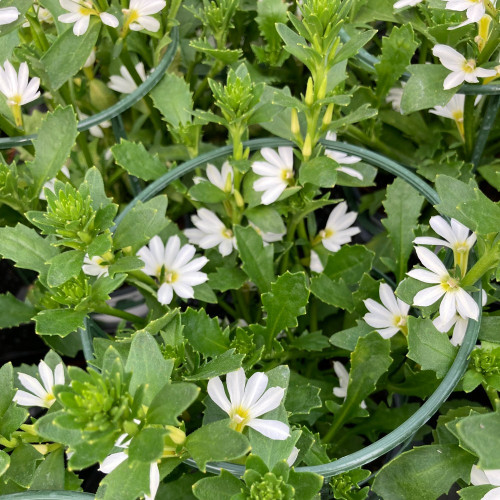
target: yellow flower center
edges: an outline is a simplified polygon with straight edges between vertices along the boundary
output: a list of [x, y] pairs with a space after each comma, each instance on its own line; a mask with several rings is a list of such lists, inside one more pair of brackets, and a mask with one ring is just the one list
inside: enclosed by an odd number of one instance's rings
[[402, 332], [406, 335], [408, 334], [407, 323], [407, 316], [399, 315], [395, 315], [393, 318], [393, 324], [394, 326], [399, 328], [401, 332]]
[[44, 401], [47, 406], [48, 407], [49, 407], [53, 404], [55, 400], [55, 396], [51, 393], [49, 393], [44, 397]]
[[281, 172], [281, 179], [285, 181], [288, 181], [293, 178], [293, 171], [291, 171], [287, 169], [282, 169]]
[[243, 407], [240, 405], [239, 407], [232, 409], [230, 415], [231, 421], [231, 428], [239, 432], [242, 432], [245, 426], [250, 419], [250, 413], [248, 409]]
[[170, 284], [176, 282], [178, 279], [179, 278], [178, 273], [175, 272], [175, 271], [165, 272], [165, 281]]
[[462, 66], [462, 70], [466, 73], [472, 73], [475, 71], [476, 67], [476, 60], [474, 59], [465, 60]]
[[455, 292], [459, 290], [459, 284], [457, 280], [448, 275], [444, 277], [443, 276], [441, 283], [442, 288], [448, 293], [449, 292]]
[[93, 9], [83, 5], [79, 7], [79, 13], [84, 16], [97, 15], [97, 12]]
[[222, 233], [223, 237], [229, 239], [233, 238], [233, 233], [230, 229], [226, 228], [222, 231]]
[[319, 236], [323, 239], [325, 239], [329, 238], [333, 236], [335, 232], [331, 229], [329, 228], [325, 228], [327, 229], [322, 230], [319, 232]]

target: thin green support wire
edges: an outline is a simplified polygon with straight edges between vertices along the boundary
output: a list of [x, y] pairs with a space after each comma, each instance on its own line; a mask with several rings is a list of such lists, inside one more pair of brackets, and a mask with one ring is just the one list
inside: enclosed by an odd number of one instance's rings
[[[127, 110], [144, 97], [154, 88], [161, 79], [173, 60], [179, 43], [179, 30], [177, 26], [173, 26], [171, 33], [171, 42], [158, 66], [151, 72], [149, 76], [138, 88], [115, 104], [105, 110], [87, 118], [79, 122], [77, 128], [79, 132], [87, 130], [105, 121], [110, 120]], [[0, 150], [31, 145], [33, 140], [38, 136], [34, 134], [25, 136], [0, 138]]]
[[6, 500], [87, 500], [94, 499], [96, 495], [88, 493], [71, 491], [26, 491], [24, 492], [2, 495]]
[[[346, 456], [331, 463], [318, 466], [296, 467], [297, 472], [313, 472], [328, 478], [367, 464], [403, 443], [430, 419], [451, 393], [467, 368], [469, 356], [477, 341], [480, 323], [470, 320], [464, 340], [450, 369], [437, 389], [421, 407], [403, 424], [387, 435], [362, 450]], [[367, 162], [403, 179], [413, 187], [433, 205], [439, 204], [439, 197], [432, 187], [410, 170], [379, 154], [357, 146], [334, 141], [321, 140], [321, 143], [331, 149], [357, 155]], [[224, 146], [181, 164], [151, 184], [133, 200], [117, 218], [115, 222], [117, 226], [138, 201], [145, 202], [166, 188], [170, 183], [204, 164], [229, 155], [232, 151], [232, 146]], [[253, 139], [244, 143], [251, 151], [265, 147], [294, 146], [289, 140], [276, 138]], [[237, 476], [241, 476], [245, 469], [241, 465], [226, 463], [207, 464], [207, 472], [218, 474], [222, 468]], [[472, 295], [481, 308], [481, 290]], [[190, 466], [197, 467], [192, 458], [185, 461]]]

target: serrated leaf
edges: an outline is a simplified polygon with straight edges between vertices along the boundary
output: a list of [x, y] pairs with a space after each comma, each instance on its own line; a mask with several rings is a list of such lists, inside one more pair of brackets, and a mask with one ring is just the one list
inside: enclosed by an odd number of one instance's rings
[[320, 156], [306, 162], [302, 163], [299, 173], [299, 182], [303, 185], [310, 183], [319, 187], [331, 188], [335, 185], [337, 178], [337, 173], [338, 163], [327, 156]]
[[70, 250], [59, 254], [54, 257], [48, 262], [50, 265], [47, 276], [47, 284], [51, 287], [58, 287], [79, 274], [82, 270], [82, 268], [85, 252], [78, 250]]
[[114, 500], [118, 499], [125, 500], [133, 500], [149, 492], [150, 486], [150, 463], [129, 460], [127, 459], [115, 468], [111, 473], [107, 474], [101, 482], [98, 490], [95, 496], [96, 500]]
[[77, 311], [70, 309], [52, 309], [40, 311], [34, 318], [36, 325], [36, 332], [40, 335], [57, 335], [61, 337], [64, 337], [80, 328], [84, 328], [84, 319], [87, 315], [87, 311]]
[[161, 162], [157, 156], [154, 156], [147, 151], [142, 143], [135, 143], [121, 139], [120, 143], [113, 146], [111, 150], [116, 163], [126, 170], [128, 173], [146, 181], [155, 180], [167, 172], [166, 166]]
[[0, 328], [10, 328], [21, 324], [30, 322], [36, 311], [34, 307], [26, 303], [19, 300], [9, 293], [0, 295], [0, 309], [2, 312], [0, 316]]
[[408, 317], [408, 346], [409, 348], [408, 357], [421, 365], [422, 370], [433, 370], [438, 378], [442, 378], [447, 372], [454, 360], [458, 349], [452, 345], [447, 334], [438, 331], [429, 319]]
[[212, 289], [224, 292], [228, 290], [238, 290], [248, 279], [247, 275], [243, 271], [238, 268], [231, 268], [221, 267], [216, 269], [216, 272], [208, 274], [209, 279], [208, 284]]
[[454, 444], [444, 444], [442, 445], [432, 445], [419, 447], [404, 453], [383, 467], [377, 476], [373, 485], [373, 490], [385, 500], [394, 500], [402, 498], [406, 500], [435, 500], [449, 491], [453, 483], [459, 479], [469, 482], [471, 467], [477, 459]]
[[351, 290], [347, 286], [342, 278], [334, 281], [324, 274], [319, 275], [310, 279], [310, 290], [314, 295], [327, 304], [344, 309], [350, 312], [354, 311], [354, 304]]
[[215, 497], [218, 500], [231, 500], [232, 497], [240, 493], [244, 486], [243, 482], [230, 473], [223, 469], [222, 469], [219, 476], [204, 478], [200, 480], [193, 485], [193, 492], [196, 498], [200, 500], [213, 500]]
[[189, 376], [183, 377], [187, 380], [191, 381], [206, 380], [211, 378], [229, 373], [238, 369], [242, 366], [242, 362], [245, 355], [243, 354], [235, 354], [235, 349], [229, 349], [228, 351], [216, 357], [199, 368]]
[[341, 278], [348, 285], [353, 285], [359, 283], [365, 273], [370, 272], [375, 254], [364, 246], [360, 245], [343, 245], [339, 251], [329, 255], [324, 271], [324, 274], [334, 281]]

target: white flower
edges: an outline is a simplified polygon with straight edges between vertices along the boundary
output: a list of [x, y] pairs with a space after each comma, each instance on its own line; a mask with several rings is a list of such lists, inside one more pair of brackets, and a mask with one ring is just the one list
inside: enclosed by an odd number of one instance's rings
[[273, 243], [278, 241], [282, 241], [283, 237], [286, 233], [287, 232], [281, 233], [265, 232], [258, 228], [254, 223], [250, 222], [249, 225], [254, 228], [256, 232], [260, 235], [263, 241], [264, 246], [266, 246], [270, 243]]
[[356, 212], [347, 212], [347, 202], [341, 202], [333, 209], [327, 221], [325, 229], [319, 232], [319, 236], [325, 248], [333, 252], [337, 252], [344, 243], [349, 243], [354, 235], [360, 233], [360, 229], [356, 227], [350, 227], [354, 222], [357, 216]]
[[289, 147], [279, 147], [277, 152], [270, 148], [264, 148], [259, 151], [266, 161], [257, 161], [252, 164], [252, 171], [262, 177], [255, 181], [253, 185], [254, 190], [258, 192], [264, 192], [261, 199], [262, 204], [269, 205], [278, 199], [283, 192], [289, 185], [294, 176], [293, 165], [293, 148]]
[[7, 104], [11, 107], [15, 120], [17, 126], [22, 126], [22, 121], [21, 106], [33, 101], [37, 99], [40, 95], [39, 89], [40, 79], [36, 77], [29, 80], [29, 70], [26, 62], [21, 62], [18, 74], [8, 59], [4, 64], [4, 67], [0, 66], [0, 91], [7, 99]]
[[[94, 137], [99, 138], [104, 138], [104, 133], [103, 129], [105, 129], [111, 127], [111, 122], [107, 120], [106, 120], [98, 124], [93, 126], [88, 129], [90, 134]], [[79, 110], [77, 110], [77, 114], [78, 114], [80, 120], [84, 120], [88, 118], [88, 115], [84, 113]]]
[[455, 27], [449, 28], [450, 29], [455, 29], [469, 24], [478, 22], [486, 13], [486, 9], [483, 0], [447, 0], [446, 7], [444, 7], [448, 10], [459, 11], [466, 11], [467, 20]]
[[381, 305], [372, 299], [365, 299], [364, 303], [369, 312], [363, 318], [366, 323], [374, 328], [383, 338], [388, 339], [400, 331], [407, 334], [407, 323], [408, 313], [410, 306], [400, 299], [396, 297], [390, 286], [381, 282], [379, 289], [379, 296], [383, 305]]
[[401, 87], [392, 87], [389, 91], [386, 97], [385, 101], [391, 104], [393, 110], [402, 114], [401, 105], [402, 98], [404, 90], [405, 82], [401, 82]]
[[400, 9], [406, 7], [412, 7], [422, 2], [424, 0], [398, 0], [398, 1], [394, 3], [393, 8], [396, 9]]
[[313, 250], [311, 250], [310, 259], [310, 270], [318, 273], [322, 273], [324, 270], [323, 264], [320, 259], [318, 253]]
[[[487, 485], [500, 486], [500, 469], [495, 469], [485, 470], [481, 469], [475, 465], [473, 465], [471, 470], [470, 481], [472, 485], [476, 486], [483, 485]], [[482, 500], [500, 500], [500, 488], [495, 488], [486, 493], [482, 498]]]
[[[54, 192], [54, 188], [55, 182], [57, 178], [55, 177], [45, 182], [39, 195], [39, 199], [44, 200], [46, 200], [46, 195], [45, 197], [44, 189], [48, 189], [53, 192]], [[69, 179], [70, 177], [70, 173], [67, 167], [63, 166], [60, 171]]]
[[102, 257], [98, 256], [94, 256], [91, 258], [86, 254], [83, 261], [82, 270], [86, 275], [99, 277], [104, 276], [108, 276], [109, 272], [109, 265]]
[[[121, 76], [116, 75], [112, 75], [107, 85], [111, 89], [124, 94], [129, 94], [137, 89], [137, 84], [128, 70], [125, 66], [121, 66], [120, 70]], [[142, 81], [146, 80], [146, 74], [144, 66], [142, 62], [140, 62], [134, 66]]]
[[466, 226], [454, 219], [449, 223], [440, 216], [433, 216], [429, 221], [433, 230], [444, 239], [440, 239], [432, 237], [419, 237], [415, 238], [414, 243], [426, 245], [430, 245], [445, 246], [453, 250], [455, 265], [460, 267], [463, 277], [467, 270], [467, 265], [469, 252], [476, 240], [475, 233], [470, 234], [470, 230]]
[[4, 25], [9, 24], [16, 21], [18, 18], [20, 14], [19, 10], [15, 7], [7, 7], [3, 8], [0, 8], [0, 25]]
[[[441, 332], [447, 333], [453, 327], [454, 327], [452, 336], [450, 340], [451, 344], [455, 346], [461, 345], [465, 336], [468, 324], [468, 319], [462, 318], [459, 314], [455, 314], [448, 322], [443, 321], [441, 316], [436, 317], [433, 322], [436, 329]], [[487, 296], [486, 292], [482, 289], [482, 305], [484, 306], [487, 301]]]
[[297, 447], [294, 446], [291, 453], [290, 454], [286, 461], [289, 466], [292, 467], [296, 460], [300, 451]]
[[220, 378], [216, 377], [209, 380], [207, 390], [210, 397], [220, 408], [228, 414], [231, 420], [231, 427], [240, 432], [247, 426], [252, 428], [267, 437], [274, 440], [285, 440], [290, 436], [289, 427], [284, 423], [277, 420], [258, 419], [262, 415], [271, 411], [278, 407], [284, 396], [284, 389], [280, 387], [273, 387], [266, 390], [268, 383], [267, 374], [260, 372], [255, 373], [246, 381], [245, 371], [241, 368], [226, 375], [226, 384], [229, 395], [228, 399]]
[[[335, 161], [340, 165], [352, 164], [357, 163], [361, 161], [360, 157], [354, 155], [350, 156], [343, 152], [325, 149], [325, 155]], [[346, 174], [353, 177], [363, 180], [363, 175], [356, 170], [348, 167], [340, 166], [337, 170]], [[328, 132], [326, 135], [326, 139], [332, 141], [337, 141], [337, 134], [334, 132]]]
[[462, 138], [464, 137], [464, 127], [463, 123], [464, 109], [465, 96], [462, 94], [455, 94], [448, 103], [444, 106], [436, 106], [432, 109], [429, 112], [442, 117], [452, 119], [454, 120]]
[[53, 373], [51, 369], [42, 359], [38, 366], [38, 371], [43, 385], [35, 378], [29, 375], [22, 373], [18, 373], [19, 381], [29, 392], [18, 390], [14, 397], [14, 401], [19, 405], [32, 407], [33, 406], [50, 408], [55, 401], [52, 388], [56, 385], [60, 385], [64, 384], [64, 371], [63, 364], [59, 363], [55, 368]]
[[160, 22], [150, 15], [160, 12], [166, 5], [165, 0], [131, 0], [130, 2], [129, 9], [122, 9], [123, 13], [127, 16], [125, 23], [125, 28], [130, 28], [131, 30], [138, 31], [144, 29], [153, 32], [159, 31], [160, 26]]
[[[127, 452], [116, 452], [105, 458], [100, 467], [99, 470], [105, 474], [109, 474], [128, 458]], [[159, 487], [160, 481], [160, 477], [158, 465], [155, 461], [150, 464], [150, 482], [149, 487], [150, 489], [149, 494], [145, 494], [145, 500], [153, 500], [155, 497]], [[123, 442], [127, 435], [123, 434], [118, 439], [114, 446], [121, 448], [127, 449], [130, 443], [130, 439], [124, 443]]]
[[416, 252], [419, 259], [426, 269], [415, 269], [407, 273], [411, 277], [423, 282], [435, 284], [436, 285], [419, 291], [414, 298], [414, 305], [421, 306], [429, 306], [443, 297], [439, 309], [442, 321], [446, 323], [457, 313], [463, 318], [471, 318], [477, 321], [479, 313], [478, 305], [468, 293], [460, 287], [458, 280], [450, 276], [447, 269], [438, 257], [425, 247], [416, 247]]
[[114, 28], [118, 27], [119, 21], [114, 15], [96, 10], [91, 0], [59, 0], [61, 7], [69, 12], [59, 16], [58, 20], [63, 23], [74, 24], [73, 28], [73, 32], [76, 36], [80, 36], [86, 33], [89, 25], [91, 15], [99, 17], [104, 24]]
[[154, 276], [162, 282], [157, 295], [159, 302], [165, 306], [172, 301], [174, 291], [180, 297], [186, 299], [194, 297], [193, 286], [200, 285], [208, 280], [208, 276], [199, 270], [209, 261], [204, 257], [200, 257], [193, 260], [196, 250], [194, 246], [188, 244], [181, 247], [180, 237], [176, 235], [170, 237], [165, 246], [159, 236], [153, 236], [148, 246], [144, 246], [137, 252], [137, 256], [146, 264], [143, 270], [146, 274]]
[[442, 86], [445, 90], [453, 88], [461, 84], [465, 81], [471, 83], [478, 83], [478, 77], [488, 77], [496, 75], [496, 71], [478, 67], [476, 67], [476, 59], [467, 59], [461, 54], [454, 49], [446, 45], [438, 44], [433, 47], [433, 54], [440, 59], [441, 64], [446, 68], [452, 71], [445, 79]]
[[222, 256], [226, 256], [230, 254], [236, 246], [236, 241], [232, 230], [228, 228], [224, 224], [215, 213], [205, 208], [198, 209], [197, 214], [192, 216], [191, 219], [196, 228], [185, 229], [184, 233], [191, 243], [195, 244], [204, 249], [212, 248], [218, 245], [218, 250]]
[[[233, 181], [234, 175], [233, 170], [231, 165], [226, 161], [223, 165], [220, 171], [212, 164], [207, 164], [206, 171], [207, 177], [209, 182], [221, 190], [226, 193], [232, 193], [234, 190]], [[206, 181], [203, 177], [195, 177], [193, 180], [195, 184]]]
[[[347, 391], [349, 382], [349, 374], [342, 363], [334, 360], [333, 367], [335, 372], [339, 380], [339, 387], [333, 387], [333, 394], [337, 397], [345, 399], [347, 395]], [[361, 409], [366, 409], [366, 404], [363, 400], [360, 405]]]
[[[50, 24], [52, 24], [54, 21], [53, 17], [49, 10], [44, 8], [40, 6], [36, 6], [38, 7], [34, 7], [37, 15], [37, 17], [40, 22], [44, 22]], [[29, 28], [30, 26], [29, 20], [22, 24], [23, 29], [24, 28]]]

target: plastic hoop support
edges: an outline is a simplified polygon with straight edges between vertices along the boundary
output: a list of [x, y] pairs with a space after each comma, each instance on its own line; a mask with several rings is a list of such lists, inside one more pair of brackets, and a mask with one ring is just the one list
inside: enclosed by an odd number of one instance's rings
[[[170, 65], [174, 57], [177, 50], [179, 39], [179, 31], [177, 26], [174, 26], [171, 31], [171, 42], [161, 61], [158, 65], [150, 74], [146, 80], [131, 93], [107, 109], [85, 119], [79, 122], [77, 128], [79, 132], [87, 130], [107, 120], [111, 120], [130, 108], [136, 103], [150, 92], [159, 82]], [[30, 145], [37, 136], [37, 134], [15, 137], [0, 138], [0, 150], [5, 149]]]
[[[429, 420], [449, 396], [467, 368], [469, 356], [477, 341], [480, 324], [480, 317], [478, 322], [470, 320], [464, 340], [450, 369], [436, 390], [410, 418], [392, 432], [363, 449], [327, 464], [317, 466], [297, 467], [296, 472], [312, 472], [327, 478], [363, 466], [395, 448], [413, 434]], [[402, 179], [411, 185], [433, 205], [438, 204], [440, 200], [436, 192], [422, 179], [410, 170], [379, 154], [360, 147], [334, 141], [322, 140], [322, 144], [330, 149], [357, 155], [372, 165], [382, 169]], [[232, 146], [225, 146], [179, 165], [148, 186], [132, 201], [116, 219], [117, 225], [138, 201], [145, 202], [160, 192], [172, 182], [202, 165], [228, 155], [232, 152]], [[291, 141], [277, 138], [265, 138], [246, 141], [243, 146], [255, 150], [264, 147], [295, 146]], [[207, 464], [207, 471], [218, 474], [222, 468], [237, 476], [241, 476], [245, 469], [240, 465], [225, 463]], [[473, 296], [481, 310], [481, 291], [477, 291]], [[191, 458], [185, 461], [191, 466], [198, 467]]]

